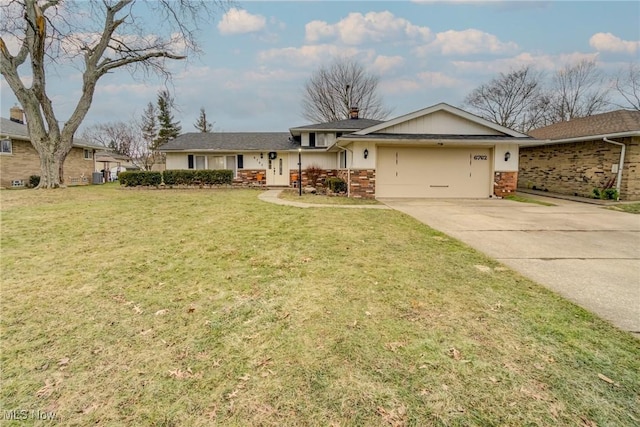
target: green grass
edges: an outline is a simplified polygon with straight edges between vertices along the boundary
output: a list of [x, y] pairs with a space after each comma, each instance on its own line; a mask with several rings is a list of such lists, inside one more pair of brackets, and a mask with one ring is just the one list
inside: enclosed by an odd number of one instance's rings
[[[1, 191], [2, 292], [0, 305], [2, 412], [19, 409], [56, 412], [56, 425], [207, 426], [211, 425], [524, 426], [631, 426], [640, 424], [640, 341], [451, 238], [434, 231], [403, 214], [390, 210], [300, 209], [261, 202], [254, 190], [124, 190], [108, 185], [49, 191]], [[45, 425], [49, 423], [5, 421], [3, 425]], [[491, 267], [489, 273], [475, 266]]]
[[517, 202], [528, 203], [536, 204], [546, 206], [556, 206], [552, 203], [547, 202], [537, 199], [520, 195], [513, 194], [508, 196], [504, 197], [505, 199], [515, 201]]
[[606, 208], [608, 209], [635, 214], [640, 214], [640, 203], [627, 203], [623, 204], [620, 204], [608, 207]]
[[316, 204], [347, 205], [369, 205], [382, 204], [374, 199], [363, 199], [349, 198], [341, 196], [330, 196], [319, 194], [303, 194], [300, 197], [298, 190], [283, 190], [279, 196], [282, 199], [305, 203]]

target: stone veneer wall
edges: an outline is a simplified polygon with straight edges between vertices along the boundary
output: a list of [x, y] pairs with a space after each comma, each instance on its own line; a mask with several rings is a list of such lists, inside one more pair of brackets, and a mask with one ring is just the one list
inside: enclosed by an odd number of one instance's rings
[[[608, 186], [615, 188], [616, 172], [612, 172], [612, 165], [619, 165], [621, 147], [600, 140], [532, 147], [520, 147], [520, 170], [518, 176], [518, 187], [543, 190], [563, 194], [591, 197], [594, 188], [602, 189]], [[623, 200], [640, 200], [640, 137], [613, 139], [627, 144], [620, 197]]]
[[[316, 182], [313, 186], [318, 187], [323, 187], [326, 179], [330, 177], [337, 177], [340, 171], [336, 170], [322, 170]], [[290, 172], [290, 185], [297, 188], [298, 178], [298, 170], [293, 168]], [[303, 168], [302, 173], [302, 187], [310, 185], [309, 179], [305, 170]]]
[[375, 169], [361, 169], [359, 170], [340, 170], [338, 176], [348, 183], [349, 187], [349, 197], [371, 199], [375, 198]]
[[238, 169], [236, 178], [234, 178], [233, 183], [234, 186], [266, 186], [266, 170], [262, 169]]
[[[12, 180], [22, 180], [26, 186], [31, 175], [40, 175], [40, 161], [37, 153], [29, 141], [12, 140], [12, 154], [0, 154], [0, 187], [11, 187]], [[85, 185], [91, 183], [92, 175], [94, 168], [94, 164], [93, 160], [84, 159], [84, 149], [75, 147], [70, 151], [64, 163], [62, 180], [65, 185]]]
[[495, 172], [494, 177], [494, 194], [499, 197], [504, 197], [509, 195], [515, 192], [517, 188], [518, 172]]

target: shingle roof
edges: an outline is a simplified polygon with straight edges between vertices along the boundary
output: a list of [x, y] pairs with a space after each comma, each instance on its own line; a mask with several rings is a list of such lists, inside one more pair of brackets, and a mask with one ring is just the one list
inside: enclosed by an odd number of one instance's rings
[[[17, 139], [30, 140], [28, 130], [26, 124], [18, 123], [2, 117], [0, 117], [0, 134], [8, 136]], [[104, 149], [104, 147], [100, 145], [90, 143], [90, 142], [78, 138], [74, 138], [73, 146], [84, 148], [100, 148]]]
[[532, 136], [538, 139], [549, 139], [553, 140], [612, 134], [625, 132], [640, 131], [640, 111], [620, 110], [605, 113], [558, 123], [528, 132]]
[[0, 133], [8, 135], [14, 137], [21, 137], [25, 139], [29, 139], [28, 135], [27, 126], [24, 124], [18, 123], [2, 117], [0, 120]]
[[289, 133], [275, 132], [266, 133], [250, 132], [232, 133], [222, 132], [200, 133], [189, 133], [181, 135], [160, 147], [159, 151], [176, 151], [195, 150], [218, 151], [285, 150], [297, 149], [300, 145], [290, 139], [291, 135]]
[[348, 119], [337, 121], [320, 123], [291, 128], [291, 130], [348, 130], [355, 131], [363, 129], [382, 123], [382, 121], [370, 119], [359, 118], [357, 119]]

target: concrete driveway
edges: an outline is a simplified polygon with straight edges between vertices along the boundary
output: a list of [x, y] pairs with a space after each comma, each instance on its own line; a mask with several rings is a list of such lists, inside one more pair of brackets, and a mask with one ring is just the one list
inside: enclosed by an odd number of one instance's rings
[[544, 206], [498, 199], [478, 200], [383, 199], [382, 203], [408, 214], [431, 227], [462, 241], [607, 320], [622, 329], [640, 336], [640, 216], [606, 209], [596, 205], [532, 196], [553, 203], [557, 206]]

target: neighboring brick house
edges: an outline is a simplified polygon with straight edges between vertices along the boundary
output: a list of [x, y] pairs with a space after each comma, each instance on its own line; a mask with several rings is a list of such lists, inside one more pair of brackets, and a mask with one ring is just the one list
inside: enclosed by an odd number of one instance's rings
[[593, 189], [618, 188], [620, 200], [640, 200], [640, 111], [619, 110], [559, 123], [532, 131], [529, 134], [539, 140], [548, 140], [535, 146], [521, 147], [518, 180], [518, 188], [536, 189], [555, 193], [586, 197], [593, 197]]
[[[40, 163], [39, 156], [29, 140], [27, 127], [24, 123], [22, 110], [14, 106], [11, 110], [11, 119], [0, 118], [0, 188], [23, 187], [29, 183], [30, 175], [40, 175]], [[75, 142], [63, 165], [63, 174], [62, 178], [65, 185], [82, 185], [91, 183], [92, 174], [95, 169], [94, 156], [97, 147], [87, 143]]]

